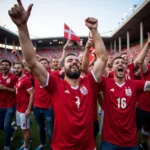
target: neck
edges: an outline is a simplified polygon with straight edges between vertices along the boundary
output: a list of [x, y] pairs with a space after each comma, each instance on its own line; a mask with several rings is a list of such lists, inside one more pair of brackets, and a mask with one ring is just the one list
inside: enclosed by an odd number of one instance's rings
[[74, 87], [78, 86], [79, 84], [79, 78], [77, 79], [71, 79], [66, 76], [64, 78], [65, 82], [66, 80], [68, 84]]
[[5, 77], [8, 76], [9, 72], [5, 73], [3, 73], [4, 78]]
[[23, 73], [19, 76], [18, 77], [19, 79], [23, 77]]
[[57, 69], [52, 68], [51, 71], [57, 71]]
[[125, 78], [123, 77], [124, 78], [119, 78], [115, 76], [114, 75], [114, 80], [119, 84], [123, 84], [125, 82]]

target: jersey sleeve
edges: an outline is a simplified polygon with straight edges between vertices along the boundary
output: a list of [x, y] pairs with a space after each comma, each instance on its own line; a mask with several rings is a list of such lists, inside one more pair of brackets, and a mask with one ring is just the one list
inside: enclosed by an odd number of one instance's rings
[[[137, 89], [136, 90], [137, 94], [138, 94], [145, 91], [145, 89], [144, 91], [145, 87], [146, 81], [140, 80], [136, 80], [136, 84], [135, 85]], [[133, 82], [133, 84], [134, 84], [134, 83]]]
[[28, 91], [32, 89], [33, 89], [32, 83], [30, 79], [28, 77], [25, 81], [25, 82], [24, 86], [26, 91]]
[[53, 95], [53, 94], [57, 89], [57, 87], [61, 84], [62, 80], [63, 79], [61, 79], [57, 77], [56, 77], [49, 72], [46, 73], [48, 73], [47, 77], [46, 86], [44, 87], [46, 91], [47, 90], [49, 94]]
[[94, 93], [98, 93], [99, 91], [99, 86], [100, 82], [99, 84], [95, 76], [91, 71], [88, 75], [83, 78], [84, 81], [85, 79], [85, 82], [89, 82], [89, 85], [93, 88], [91, 88]]

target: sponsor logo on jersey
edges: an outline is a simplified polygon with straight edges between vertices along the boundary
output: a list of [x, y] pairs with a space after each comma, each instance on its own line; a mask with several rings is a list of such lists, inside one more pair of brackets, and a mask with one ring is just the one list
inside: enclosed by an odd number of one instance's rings
[[88, 91], [85, 86], [83, 86], [80, 88], [80, 92], [84, 95], [87, 95], [88, 93]]
[[115, 91], [113, 87], [112, 89], [109, 90], [113, 92]]
[[10, 83], [10, 79], [9, 77], [6, 81], [6, 83]]
[[131, 96], [132, 94], [131, 88], [129, 87], [127, 88], [125, 88], [125, 92], [126, 96]]

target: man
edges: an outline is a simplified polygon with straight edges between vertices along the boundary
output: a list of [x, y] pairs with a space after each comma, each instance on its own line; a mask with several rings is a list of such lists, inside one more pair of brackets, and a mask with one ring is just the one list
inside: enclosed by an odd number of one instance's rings
[[16, 105], [17, 103], [16, 111], [17, 109], [16, 116], [16, 123], [18, 127], [19, 125], [22, 130], [24, 139], [24, 143], [23, 147], [22, 147], [17, 150], [29, 150], [29, 140], [31, 135], [30, 126], [30, 115], [32, 110], [33, 100], [33, 95], [34, 93], [32, 83], [30, 79], [23, 73], [24, 71], [24, 67], [22, 63], [19, 62], [14, 64], [14, 72], [17, 77], [18, 75], [18, 82], [16, 84]]
[[[47, 132], [49, 139], [49, 143], [50, 145], [52, 140], [53, 122], [53, 112], [52, 103], [52, 99], [50, 95], [44, 88], [40, 87], [40, 85], [37, 79], [35, 78], [34, 77], [35, 85], [34, 102], [34, 108], [33, 110], [35, 119], [38, 126], [40, 139], [41, 143], [36, 149], [36, 150], [40, 150], [44, 148], [46, 145], [46, 133]], [[39, 60], [40, 64], [42, 64], [46, 70], [49, 70], [49, 62], [46, 58], [42, 58]], [[45, 127], [46, 128], [46, 132], [45, 129]]]
[[51, 60], [51, 70], [54, 71], [59, 71], [58, 68], [59, 62], [57, 57], [53, 57]]
[[18, 80], [16, 76], [10, 73], [9, 73], [11, 66], [11, 62], [8, 60], [2, 60], [1, 62], [2, 70], [2, 74], [0, 74], [0, 129], [4, 130], [5, 134], [4, 139], [4, 150], [10, 150], [10, 140], [12, 135], [14, 131], [14, 130], [11, 126], [12, 120], [15, 114], [16, 99], [15, 98], [15, 88], [17, 80]]
[[[138, 103], [137, 107], [136, 116], [137, 126], [138, 130], [142, 130], [142, 134], [140, 140], [140, 147], [147, 149], [147, 144], [145, 144], [145, 142], [147, 139], [147, 134], [148, 136], [148, 149], [150, 150], [150, 98], [150, 94], [148, 91], [147, 93], [143, 93], [139, 95], [138, 96]], [[147, 55], [148, 51], [150, 47], [150, 35], [148, 32], [148, 38], [146, 43], [139, 55], [141, 55], [141, 53], [143, 53], [143, 57], [139, 57], [138, 61], [139, 63], [140, 69], [142, 73], [142, 80], [150, 80], [150, 64], [149, 66], [146, 60], [145, 62], [145, 59]], [[145, 137], [145, 132], [143, 132], [144, 131], [148, 132], [147, 133]], [[144, 128], [143, 130], [142, 127]]]
[[137, 139], [136, 118], [136, 100], [137, 102], [136, 96], [138, 93], [150, 90], [150, 83], [148, 80], [147, 82], [138, 80], [126, 80], [125, 78], [125, 74], [127, 67], [125, 60], [121, 57], [116, 57], [113, 62], [112, 68], [114, 72], [114, 77], [113, 79], [107, 78], [104, 77], [101, 82], [100, 85], [104, 97], [102, 105], [104, 113], [104, 116], [102, 130], [102, 137], [101, 150], [133, 150], [137, 150], [138, 148], [137, 144]]
[[33, 5], [30, 5], [26, 12], [24, 9], [22, 4], [20, 0], [18, 0], [18, 5], [16, 5], [8, 12], [11, 18], [18, 28], [20, 41], [24, 57], [28, 65], [42, 86], [46, 86], [45, 88], [51, 95], [53, 100], [54, 112], [55, 116], [54, 121], [54, 128], [52, 141], [51, 148], [58, 150], [83, 150], [87, 149], [90, 150], [94, 150], [95, 147], [93, 131], [93, 124], [92, 109], [93, 103], [92, 98], [97, 90], [97, 79], [100, 79], [103, 73], [104, 67], [106, 63], [107, 59], [107, 54], [106, 49], [100, 36], [97, 30], [98, 22], [95, 18], [87, 18], [85, 21], [86, 25], [90, 30], [95, 43], [95, 48], [96, 48], [95, 52], [97, 56], [97, 60], [94, 65], [92, 72], [84, 78], [80, 78], [81, 67], [77, 56], [73, 54], [67, 55], [64, 59], [62, 64], [63, 64], [65, 71], [65, 75], [64, 80], [58, 79], [60, 78], [55, 77], [46, 71], [44, 67], [36, 60], [36, 55], [31, 41], [29, 37], [27, 26], [27, 22]]

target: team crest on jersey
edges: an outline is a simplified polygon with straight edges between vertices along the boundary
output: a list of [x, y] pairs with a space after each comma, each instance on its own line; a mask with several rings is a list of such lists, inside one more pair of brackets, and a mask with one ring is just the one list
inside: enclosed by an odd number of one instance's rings
[[80, 89], [80, 91], [83, 95], [87, 95], [88, 91], [86, 87], [84, 86], [83, 85]]
[[6, 83], [10, 83], [10, 79], [9, 77], [6, 81]]
[[127, 97], [128, 95], [128, 97], [132, 95], [132, 92], [130, 87], [126, 88], [125, 89], [125, 93]]

